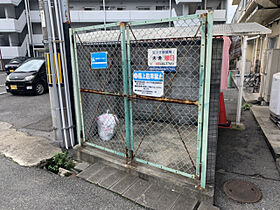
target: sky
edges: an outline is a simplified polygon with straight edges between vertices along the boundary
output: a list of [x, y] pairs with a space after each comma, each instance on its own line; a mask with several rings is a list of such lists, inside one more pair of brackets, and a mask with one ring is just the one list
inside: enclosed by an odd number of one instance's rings
[[231, 21], [234, 15], [235, 11], [237, 7], [237, 5], [232, 5], [232, 1], [234, 0], [228, 0], [228, 7], [227, 11], [228, 9], [227, 13], [228, 11], [227, 23], [231, 23]]

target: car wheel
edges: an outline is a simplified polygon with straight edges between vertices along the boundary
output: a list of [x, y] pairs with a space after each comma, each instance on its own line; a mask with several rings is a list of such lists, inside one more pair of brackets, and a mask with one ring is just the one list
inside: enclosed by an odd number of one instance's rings
[[35, 86], [35, 91], [36, 95], [41, 95], [45, 92], [45, 88], [43, 84], [41, 83], [37, 83]]

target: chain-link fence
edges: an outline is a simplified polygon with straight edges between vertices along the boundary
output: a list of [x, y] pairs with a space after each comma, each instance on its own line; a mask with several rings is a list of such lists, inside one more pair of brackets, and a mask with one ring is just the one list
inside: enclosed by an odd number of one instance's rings
[[[74, 47], [73, 53], [76, 57], [75, 64], [79, 94], [81, 118], [81, 138], [88, 144], [107, 151], [126, 157], [127, 161], [136, 161], [151, 165], [162, 169], [194, 178], [199, 178], [202, 159], [201, 155], [202, 147], [202, 130], [203, 126], [202, 119], [207, 113], [203, 115], [205, 87], [206, 45], [206, 28], [207, 22], [206, 15], [192, 15], [181, 17], [152, 21], [108, 24], [101, 26], [86, 27], [73, 30]], [[105, 140], [100, 132], [99, 120], [104, 116], [111, 124], [111, 128], [115, 127], [113, 137]], [[107, 125], [107, 131], [112, 134], [110, 130]], [[101, 59], [98, 64], [97, 59]]]

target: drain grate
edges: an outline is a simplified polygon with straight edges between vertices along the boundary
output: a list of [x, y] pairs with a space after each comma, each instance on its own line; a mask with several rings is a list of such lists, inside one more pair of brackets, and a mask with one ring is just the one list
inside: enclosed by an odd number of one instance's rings
[[262, 197], [262, 194], [258, 187], [252, 183], [247, 181], [241, 180], [229, 180], [225, 182], [223, 186], [223, 190], [227, 196], [236, 201], [242, 203], [254, 203], [260, 201]]

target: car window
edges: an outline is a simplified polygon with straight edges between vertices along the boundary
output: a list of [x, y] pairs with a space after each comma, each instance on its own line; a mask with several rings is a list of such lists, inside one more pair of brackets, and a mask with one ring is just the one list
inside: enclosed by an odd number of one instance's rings
[[15, 72], [26, 72], [39, 71], [39, 70], [43, 64], [44, 62], [44, 60], [40, 60], [34, 59], [35, 60], [30, 60], [24, 63], [19, 67], [17, 68]]
[[21, 62], [19, 59], [12, 59], [9, 63], [13, 64], [17, 64]]

